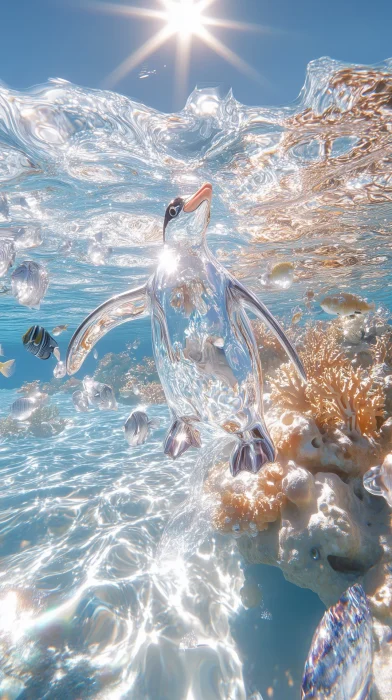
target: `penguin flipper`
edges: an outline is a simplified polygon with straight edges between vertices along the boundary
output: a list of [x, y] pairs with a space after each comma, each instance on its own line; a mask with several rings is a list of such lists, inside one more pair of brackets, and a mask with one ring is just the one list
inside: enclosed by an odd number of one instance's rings
[[115, 296], [101, 305], [85, 318], [73, 335], [68, 347], [66, 361], [67, 373], [71, 375], [78, 371], [87, 356], [97, 342], [109, 331], [121, 324], [144, 316], [148, 314], [147, 293], [147, 284], [140, 287]]
[[245, 306], [249, 308], [255, 315], [263, 321], [274, 334], [293, 363], [296, 368], [298, 373], [304, 382], [307, 382], [305, 370], [301, 361], [293, 345], [286, 335], [280, 324], [263, 303], [251, 292], [247, 289], [237, 280], [232, 278], [229, 283], [228, 290], [232, 296]]
[[169, 456], [174, 460], [181, 456], [189, 447], [201, 448], [201, 444], [200, 433], [192, 424], [191, 420], [187, 418], [178, 418], [176, 417], [166, 437], [164, 444], [164, 453]]

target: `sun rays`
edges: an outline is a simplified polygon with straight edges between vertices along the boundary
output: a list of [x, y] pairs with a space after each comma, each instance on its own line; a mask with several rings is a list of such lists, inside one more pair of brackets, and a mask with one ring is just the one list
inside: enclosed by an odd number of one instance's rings
[[186, 92], [192, 44], [195, 40], [201, 42], [237, 69], [260, 83], [262, 78], [257, 71], [219, 39], [210, 31], [209, 27], [216, 27], [231, 30], [261, 32], [266, 33], [270, 31], [267, 27], [208, 16], [203, 14], [216, 0], [157, 0], [161, 9], [136, 7], [123, 4], [115, 4], [108, 2], [94, 2], [89, 4], [89, 8], [95, 11], [117, 15], [132, 19], [141, 19], [159, 22], [163, 24], [148, 40], [129, 55], [107, 76], [104, 82], [106, 87], [113, 88], [134, 69], [146, 60], [165, 43], [172, 39], [176, 39], [176, 71], [175, 80], [177, 96], [182, 98]]

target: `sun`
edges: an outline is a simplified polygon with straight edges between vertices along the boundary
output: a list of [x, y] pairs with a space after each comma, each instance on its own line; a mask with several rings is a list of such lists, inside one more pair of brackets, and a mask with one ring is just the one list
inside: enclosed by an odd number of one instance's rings
[[195, 4], [192, 0], [181, 0], [178, 2], [171, 0], [166, 3], [167, 11], [167, 17], [168, 27], [175, 33], [179, 33], [188, 36], [195, 34], [197, 35], [203, 28], [203, 21], [202, 8], [199, 4]]
[[208, 7], [212, 5], [216, 0], [156, 0], [160, 9], [130, 6], [125, 4], [117, 4], [110, 2], [89, 2], [88, 9], [100, 12], [119, 15], [129, 18], [135, 18], [161, 22], [162, 26], [155, 34], [131, 54], [106, 77], [105, 86], [112, 88], [128, 74], [143, 62], [169, 40], [176, 38], [176, 70], [175, 81], [177, 97], [182, 99], [185, 95], [189, 68], [192, 43], [196, 40], [202, 42], [236, 68], [261, 83], [260, 74], [214, 35], [208, 27], [213, 26], [231, 30], [248, 31], [270, 33], [270, 28], [257, 25], [208, 16], [204, 14]]

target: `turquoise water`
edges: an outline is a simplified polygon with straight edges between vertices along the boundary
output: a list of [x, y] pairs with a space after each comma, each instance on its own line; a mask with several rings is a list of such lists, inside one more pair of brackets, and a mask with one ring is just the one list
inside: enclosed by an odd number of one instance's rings
[[[12, 269], [1, 280], [1, 340], [7, 359], [16, 358], [16, 371], [9, 380], [0, 376], [0, 418], [5, 418], [25, 381], [51, 382], [55, 361], [41, 362], [23, 349], [20, 336], [35, 322], [50, 330], [60, 323], [70, 327], [57, 338], [63, 356], [73, 331], [91, 309], [114, 294], [145, 282], [162, 246], [162, 219], [167, 203], [177, 194], [191, 194], [204, 179], [213, 183], [214, 195], [208, 242], [217, 257], [258, 295], [286, 326], [299, 308], [303, 313], [299, 325], [327, 317], [316, 302], [304, 305], [307, 292], [315, 296], [341, 290], [360, 293], [383, 309], [390, 308], [391, 155], [392, 62], [370, 69], [322, 59], [310, 64], [304, 88], [296, 104], [280, 108], [245, 107], [217, 90], [194, 90], [182, 113], [164, 115], [114, 93], [83, 89], [60, 80], [22, 92], [0, 88], [0, 235], [17, 237], [22, 232], [15, 264], [31, 259], [46, 265], [50, 286], [39, 311], [22, 307], [7, 290]], [[147, 411], [161, 422], [144, 446], [131, 450], [124, 439], [122, 426], [132, 407], [140, 403], [137, 392], [119, 399], [118, 411], [76, 413], [69, 393], [59, 391], [60, 380], [48, 400], [58, 409], [59, 433], [49, 437], [34, 433], [2, 436], [0, 446], [2, 489], [0, 508], [0, 629], [2, 698], [121, 698], [164, 700], [263, 697], [284, 700], [298, 699], [302, 672], [312, 634], [325, 608], [315, 594], [287, 583], [278, 569], [244, 562], [233, 538], [215, 533], [207, 516], [204, 527], [186, 520], [182, 546], [177, 550], [178, 535], [169, 522], [188, 494], [197, 456], [191, 450], [175, 464], [163, 458], [162, 441], [170, 419], [165, 405], [154, 404]], [[97, 344], [98, 360], [90, 355], [77, 377], [93, 374], [105, 354], [127, 352], [134, 376], [144, 372], [136, 366], [152, 354], [149, 319], [120, 327]], [[296, 282], [287, 290], [271, 289], [260, 281], [268, 266], [287, 259], [296, 263]], [[262, 600], [257, 607], [245, 610], [239, 593], [245, 578], [261, 588]], [[89, 246], [98, 232], [112, 252], [104, 251], [104, 264], [93, 265]], [[161, 537], [167, 526], [168, 549], [160, 550]], [[28, 237], [42, 243], [29, 248]]]

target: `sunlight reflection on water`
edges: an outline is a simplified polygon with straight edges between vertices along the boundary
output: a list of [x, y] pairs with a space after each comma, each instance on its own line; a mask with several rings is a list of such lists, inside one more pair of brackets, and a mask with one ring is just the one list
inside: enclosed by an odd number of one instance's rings
[[[222, 99], [217, 91], [194, 91], [181, 114], [164, 115], [111, 92], [85, 90], [59, 79], [20, 94], [3, 86], [0, 90], [0, 237], [15, 238], [18, 264], [28, 257], [47, 266], [51, 282], [39, 313], [20, 306], [9, 293], [2, 294], [2, 342], [17, 360], [18, 371], [8, 386], [2, 379], [0, 410], [3, 418], [17, 394], [13, 389], [49, 371], [23, 353], [19, 337], [36, 321], [49, 329], [62, 322], [74, 329], [89, 310], [113, 294], [142, 283], [153, 268], [161, 249], [162, 212], [174, 194], [193, 192], [196, 183], [209, 178], [215, 187], [209, 243], [223, 263], [262, 296], [279, 316], [287, 320], [310, 289], [316, 296], [335, 288], [366, 293], [380, 305], [389, 301], [392, 142], [390, 131], [392, 82], [391, 61], [377, 68], [351, 67], [324, 58], [310, 65], [304, 89], [297, 103], [284, 108], [243, 107], [230, 94]], [[229, 623], [241, 609], [240, 590], [244, 580], [240, 557], [232, 541], [211, 531], [207, 513], [198, 507], [203, 464], [191, 451], [177, 463], [162, 458], [162, 440], [169, 421], [166, 406], [153, 406], [148, 413], [162, 421], [145, 446], [129, 450], [121, 428], [130, 408], [120, 404], [118, 412], [76, 414], [69, 394], [57, 394], [54, 400], [63, 419], [71, 421], [62, 432], [48, 439], [26, 436], [7, 436], [0, 445], [3, 490], [0, 496], [0, 604], [1, 692], [11, 698], [97, 698], [239, 700], [246, 697], [242, 663]], [[288, 259], [294, 263], [294, 281], [289, 291], [263, 287], [259, 277], [275, 264]], [[93, 265], [88, 253], [92, 239], [101, 232], [104, 245], [114, 249], [105, 264]], [[149, 320], [140, 326], [141, 354], [149, 354]], [[291, 700], [295, 692], [286, 687], [274, 700]], [[129, 329], [117, 335], [118, 351]], [[175, 512], [176, 516], [162, 539], [163, 530]], [[313, 307], [301, 320], [321, 311]], [[70, 337], [61, 336], [59, 343], [64, 348]], [[0, 281], [9, 287], [9, 273]]]

